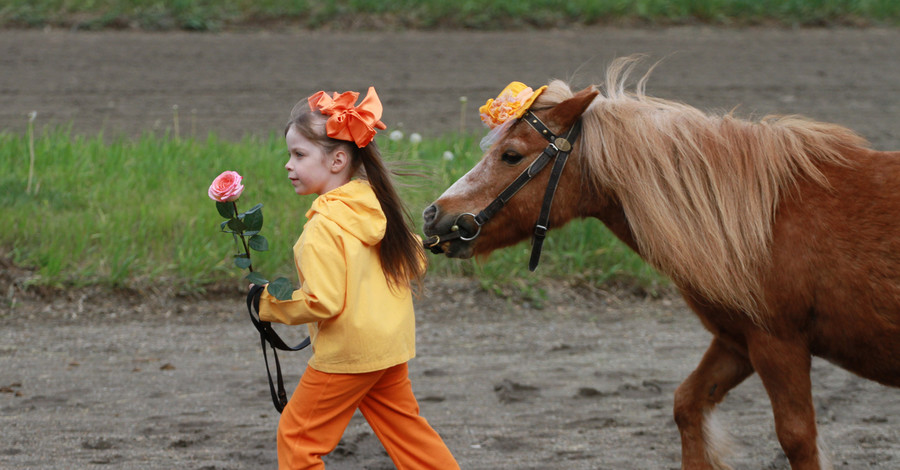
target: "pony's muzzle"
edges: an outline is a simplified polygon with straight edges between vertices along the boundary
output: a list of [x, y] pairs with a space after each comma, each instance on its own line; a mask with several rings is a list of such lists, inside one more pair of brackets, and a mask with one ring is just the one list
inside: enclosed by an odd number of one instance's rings
[[471, 250], [466, 246], [480, 234], [481, 226], [477, 223], [474, 215], [470, 213], [454, 214], [443, 213], [437, 204], [432, 204], [423, 211], [423, 229], [427, 238], [422, 242], [425, 248], [436, 254], [445, 254], [451, 257], [465, 257]]

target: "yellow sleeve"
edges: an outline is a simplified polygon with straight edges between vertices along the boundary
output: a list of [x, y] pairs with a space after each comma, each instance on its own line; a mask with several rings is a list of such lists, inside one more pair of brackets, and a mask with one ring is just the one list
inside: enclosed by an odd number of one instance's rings
[[290, 300], [281, 301], [270, 295], [267, 290], [261, 294], [259, 315], [261, 320], [294, 325], [319, 321], [336, 316], [343, 310], [346, 297], [346, 260], [343, 241], [341, 237], [343, 232], [335, 223], [325, 220], [317, 220], [316, 223], [307, 223], [304, 234], [294, 248], [294, 259], [302, 285], [300, 289], [294, 291]]

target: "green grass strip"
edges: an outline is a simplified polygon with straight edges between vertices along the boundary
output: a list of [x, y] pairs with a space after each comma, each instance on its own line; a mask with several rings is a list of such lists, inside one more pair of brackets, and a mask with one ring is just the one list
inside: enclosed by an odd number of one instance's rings
[[[241, 212], [263, 202], [265, 219], [262, 234], [269, 240], [269, 251], [253, 254], [254, 266], [272, 278], [283, 275], [296, 280], [290, 251], [302, 228], [312, 198], [295, 196], [283, 170], [287, 154], [281, 136], [249, 137], [234, 143], [211, 135], [204, 139], [184, 139], [148, 134], [136, 139], [73, 135], [66, 128], [38, 131], [33, 140], [34, 167], [31, 173], [32, 135], [0, 134], [0, 203], [9, 229], [0, 232], [0, 252], [19, 265], [36, 269], [36, 276], [28, 282], [44, 285], [138, 287], [149, 283], [168, 285], [181, 292], [195, 291], [215, 282], [239, 280], [246, 273], [234, 267], [232, 256], [238, 251], [230, 235], [218, 232], [222, 220], [206, 190], [213, 179], [225, 169], [240, 172], [246, 189], [238, 202]], [[527, 272], [528, 243], [498, 251], [484, 261], [452, 260], [430, 255], [429, 276], [476, 276], [487, 289], [527, 294], [539, 280], [549, 277], [596, 284], [622, 281], [652, 289], [664, 281], [596, 220], [577, 221], [549, 235], [538, 272]], [[400, 189], [421, 234], [421, 210], [477, 162], [481, 154], [474, 136], [451, 136], [412, 143], [408, 137], [394, 141], [383, 132], [378, 141], [388, 159], [419, 163], [424, 177], [404, 177]]]

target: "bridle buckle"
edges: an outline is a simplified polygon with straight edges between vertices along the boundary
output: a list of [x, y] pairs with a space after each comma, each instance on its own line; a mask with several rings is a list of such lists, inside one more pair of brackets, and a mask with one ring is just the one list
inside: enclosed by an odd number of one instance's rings
[[568, 152], [572, 149], [572, 145], [566, 138], [562, 137], [558, 137], [550, 144], [558, 151]]

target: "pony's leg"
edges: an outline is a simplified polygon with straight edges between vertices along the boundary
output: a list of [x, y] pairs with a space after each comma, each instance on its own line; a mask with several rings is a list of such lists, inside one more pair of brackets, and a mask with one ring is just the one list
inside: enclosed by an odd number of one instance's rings
[[698, 366], [676, 390], [674, 411], [675, 419], [680, 432], [682, 444], [682, 468], [686, 470], [722, 470], [731, 468], [723, 460], [727, 451], [727, 440], [717, 428], [711, 414], [714, 408], [730, 390], [739, 384], [753, 373], [753, 367], [746, 356], [725, 345], [720, 339], [714, 338]]
[[817, 440], [814, 405], [812, 400], [810, 371], [811, 367], [811, 357], [808, 347], [802, 339], [794, 340], [777, 338], [762, 332], [748, 339], [748, 347], [751, 361], [769, 395], [774, 414], [776, 434], [793, 470], [817, 470], [832, 469], [830, 463], [820, 452]]

